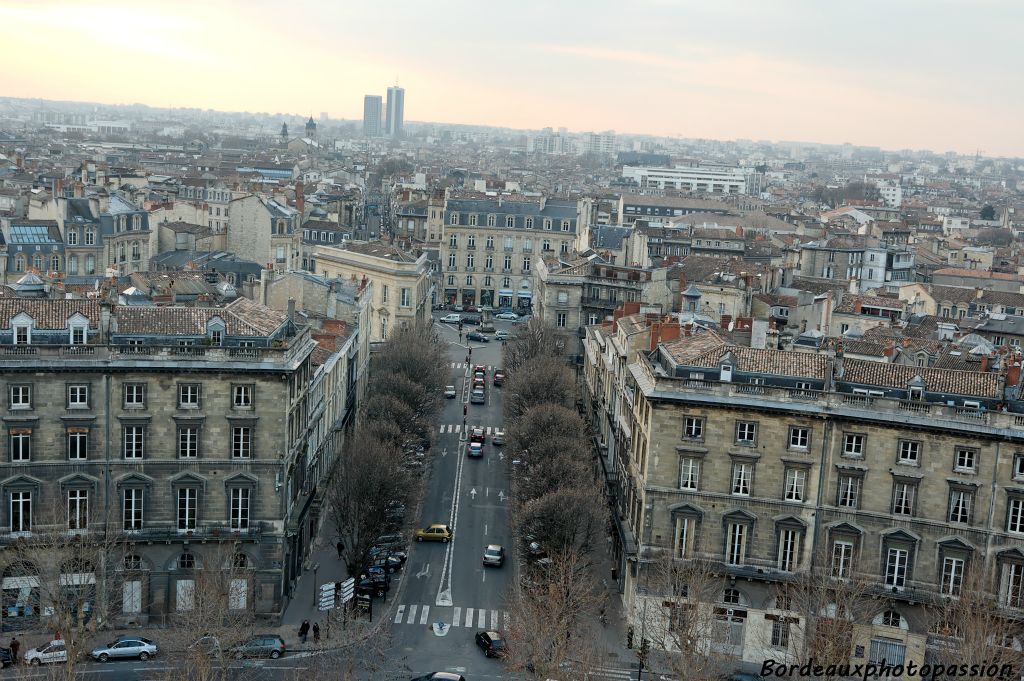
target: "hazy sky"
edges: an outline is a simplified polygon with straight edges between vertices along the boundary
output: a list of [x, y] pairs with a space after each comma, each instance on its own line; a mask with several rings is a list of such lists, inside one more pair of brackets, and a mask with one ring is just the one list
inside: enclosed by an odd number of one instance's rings
[[361, 118], [363, 94], [382, 93], [397, 80], [406, 90], [406, 120], [483, 124], [524, 128], [558, 127], [699, 137], [813, 141], [1024, 156], [1024, 50], [1019, 46], [1024, 25], [1024, 3], [1019, 0], [700, 0], [518, 0], [506, 3], [463, 0], [167, 0], [0, 0], [0, 95], [292, 113]]

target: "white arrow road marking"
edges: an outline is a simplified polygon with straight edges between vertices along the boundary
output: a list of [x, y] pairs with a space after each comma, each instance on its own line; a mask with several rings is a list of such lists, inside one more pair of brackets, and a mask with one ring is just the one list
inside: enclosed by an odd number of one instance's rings
[[474, 489], [476, 488], [471, 488], [470, 493], [471, 496], [475, 501], [475, 497], [477, 493], [478, 492]]
[[499, 501], [503, 502], [507, 497], [507, 495], [505, 495], [503, 491], [499, 490], [498, 497], [499, 495]]
[[417, 579], [421, 578], [425, 576], [429, 576], [430, 565], [428, 562], [415, 576]]
[[498, 453], [499, 460], [503, 460], [505, 459], [505, 455], [501, 452]]
[[442, 457], [445, 457], [447, 454], [447, 448], [443, 448], [442, 455]]

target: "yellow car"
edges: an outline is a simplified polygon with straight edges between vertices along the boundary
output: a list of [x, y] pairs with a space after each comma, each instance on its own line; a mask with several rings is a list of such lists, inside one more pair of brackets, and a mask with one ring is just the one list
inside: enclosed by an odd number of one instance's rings
[[441, 541], [447, 543], [453, 539], [453, 533], [450, 527], [444, 524], [433, 524], [426, 528], [417, 529], [415, 533], [415, 537], [417, 541]]

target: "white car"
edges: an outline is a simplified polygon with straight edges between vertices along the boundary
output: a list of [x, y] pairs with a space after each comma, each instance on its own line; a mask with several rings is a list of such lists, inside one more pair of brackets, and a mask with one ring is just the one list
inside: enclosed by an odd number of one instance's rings
[[518, 320], [519, 316], [513, 312], [502, 312], [495, 315], [495, 319], [514, 321]]
[[30, 649], [25, 652], [23, 657], [24, 663], [35, 665], [55, 663], [62, 663], [67, 661], [67, 650], [64, 640], [53, 640], [39, 647]]
[[444, 396], [447, 398], [455, 398], [457, 394], [455, 386], [451, 385], [445, 386]]
[[456, 324], [462, 321], [461, 315], [456, 313], [452, 313], [440, 318], [439, 321], [443, 323]]

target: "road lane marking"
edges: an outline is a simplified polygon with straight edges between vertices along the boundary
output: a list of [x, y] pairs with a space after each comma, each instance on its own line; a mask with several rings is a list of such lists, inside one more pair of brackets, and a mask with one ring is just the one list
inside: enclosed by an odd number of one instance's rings
[[510, 628], [510, 615], [507, 611], [503, 613], [504, 627], [506, 630]]
[[452, 621], [453, 626], [459, 626], [460, 623], [461, 607], [455, 607], [453, 612], [453, 616]]
[[484, 529], [483, 535], [487, 535], [488, 531], [487, 533], [488, 528], [487, 524], [485, 524]]
[[405, 610], [405, 605], [399, 605], [397, 611], [394, 621], [397, 624], [402, 623], [403, 619], [403, 615]]
[[472, 628], [473, 624], [473, 620], [474, 608], [466, 608], [465, 617], [465, 621], [464, 626], [467, 628]]
[[430, 607], [429, 605], [424, 605], [421, 611], [420, 617], [419, 624], [424, 625], [428, 624], [428, 619]]
[[482, 629], [486, 628], [486, 618], [487, 612], [483, 609], [478, 609], [478, 628]]
[[416, 614], [418, 605], [410, 605], [409, 610], [409, 614], [408, 619], [405, 621], [410, 624], [415, 622]]
[[457, 466], [454, 491], [449, 523], [453, 534], [451, 541], [447, 543], [444, 562], [440, 578], [438, 591], [435, 604], [439, 606], [452, 606], [451, 580], [454, 569], [452, 560], [454, 543], [457, 529], [458, 512], [461, 495], [461, 483], [465, 457], [459, 456]]
[[498, 630], [498, 610], [491, 610], [491, 616], [490, 620], [491, 624], [491, 630]]

